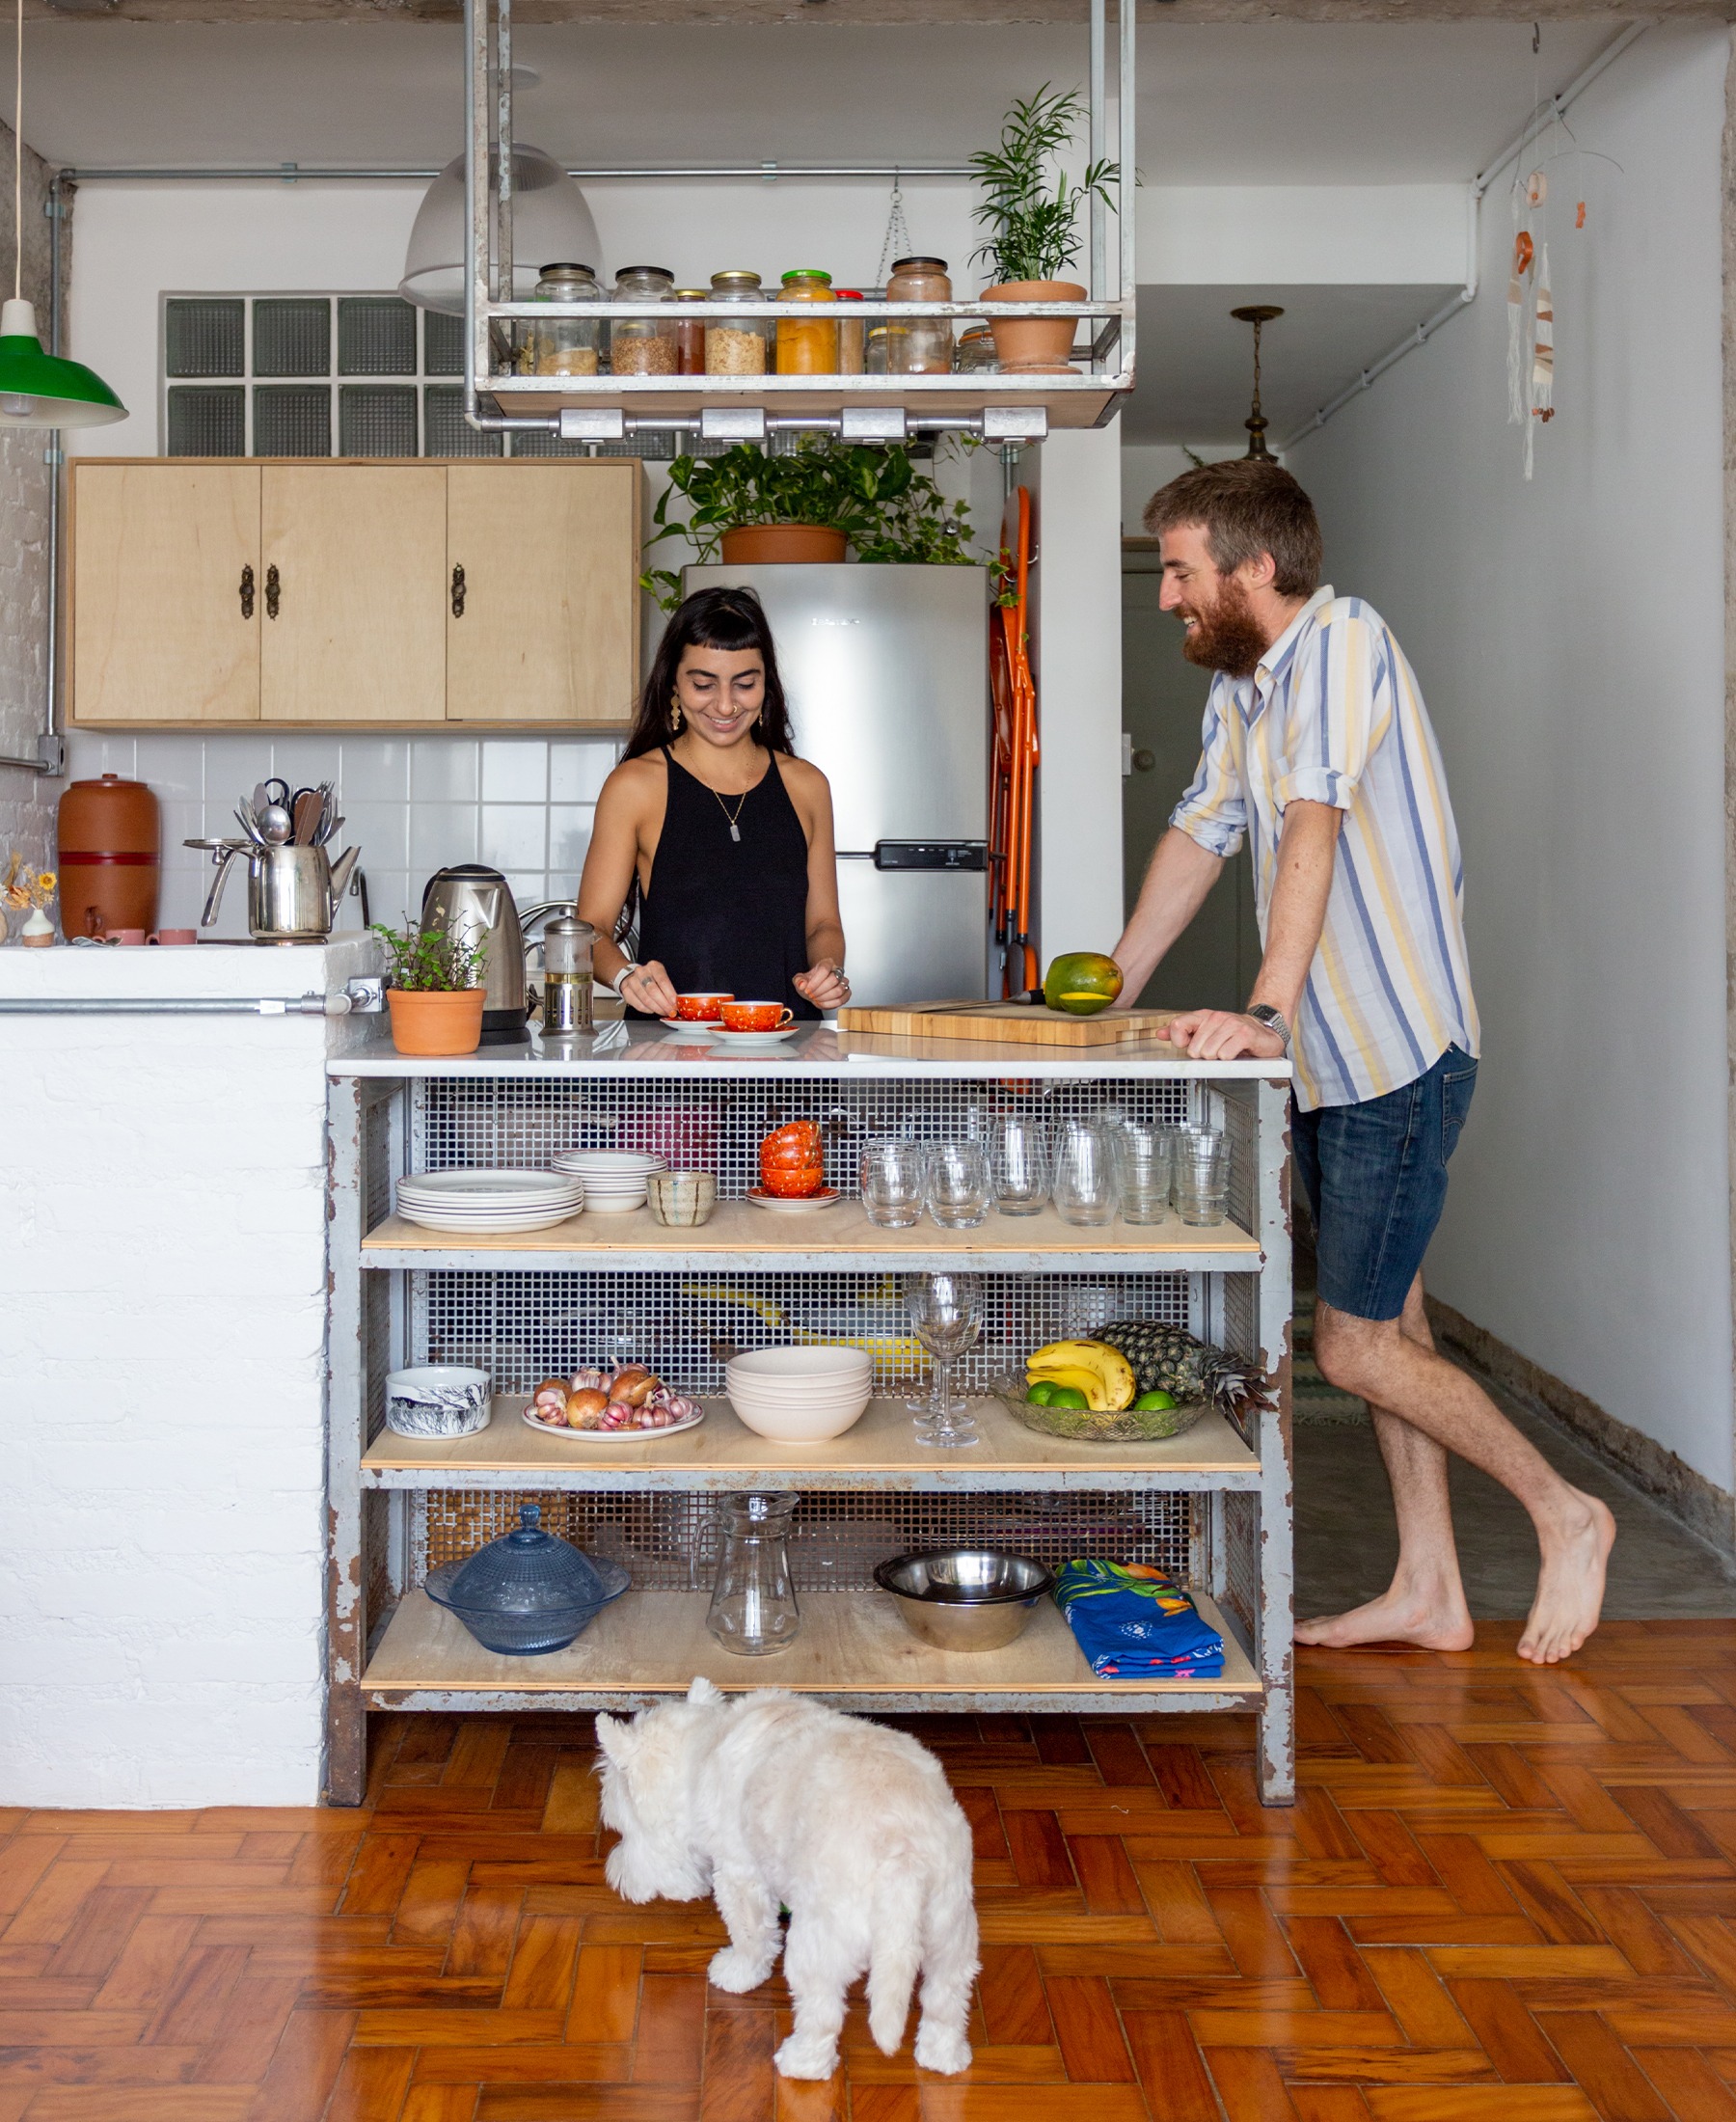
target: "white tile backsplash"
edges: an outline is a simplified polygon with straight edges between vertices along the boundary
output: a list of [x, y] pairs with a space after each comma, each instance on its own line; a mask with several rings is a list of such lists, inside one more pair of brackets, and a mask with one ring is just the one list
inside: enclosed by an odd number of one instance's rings
[[[480, 859], [503, 871], [522, 904], [574, 896], [594, 820], [594, 798], [618, 756], [619, 740], [603, 738], [359, 737], [262, 730], [207, 734], [68, 732], [68, 778], [94, 778], [106, 772], [146, 780], [162, 802], [163, 874], [158, 925], [196, 924], [212, 875], [209, 855], [180, 845], [185, 838], [237, 836], [234, 806], [260, 780], [279, 775], [295, 787], [334, 778], [346, 824], [335, 847], [360, 844], [373, 918], [401, 927], [418, 915], [425, 879], [441, 866]], [[214, 936], [246, 938], [246, 873], [232, 869]], [[360, 901], [346, 897], [338, 922], [340, 931], [360, 926]]]

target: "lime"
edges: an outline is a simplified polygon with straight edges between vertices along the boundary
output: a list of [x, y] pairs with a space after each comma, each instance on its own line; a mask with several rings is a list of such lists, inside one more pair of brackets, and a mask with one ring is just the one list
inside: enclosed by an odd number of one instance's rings
[[1142, 1412], [1173, 1409], [1178, 1403], [1173, 1395], [1158, 1389], [1150, 1391], [1138, 1397], [1133, 1403], [1134, 1409]]
[[1082, 1392], [1071, 1387], [1057, 1386], [1049, 1388], [1049, 1398], [1046, 1403], [1052, 1407], [1073, 1409], [1089, 1409], [1090, 1402]]
[[1045, 1380], [1029, 1385], [1026, 1398], [1029, 1403], [1046, 1406], [1053, 1403], [1053, 1398], [1056, 1388]]

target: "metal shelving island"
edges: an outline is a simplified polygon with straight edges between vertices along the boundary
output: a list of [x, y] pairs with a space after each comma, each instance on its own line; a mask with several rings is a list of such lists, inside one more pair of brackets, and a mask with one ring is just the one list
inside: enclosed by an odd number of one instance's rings
[[[722, 1058], [649, 1028], [613, 1027], [559, 1056], [534, 1048], [448, 1062], [351, 1056], [331, 1063], [329, 1418], [328, 1793], [336, 1804], [360, 1801], [367, 1709], [584, 1709], [643, 1706], [706, 1673], [725, 1687], [792, 1686], [862, 1710], [1060, 1711], [1122, 1715], [1233, 1707], [1258, 1713], [1261, 1794], [1272, 1805], [1292, 1800], [1288, 1071], [1268, 1063], [1193, 1064], [1152, 1042], [1086, 1052], [808, 1032], [775, 1059]], [[853, 1197], [858, 1142], [870, 1132], [952, 1137], [1009, 1108], [1063, 1116], [1108, 1104], [1164, 1125], [1211, 1118], [1232, 1135], [1231, 1221], [1218, 1226], [1073, 1228], [1052, 1215], [990, 1218], [974, 1232], [877, 1230]], [[969, 1538], [1059, 1561], [1073, 1553], [1154, 1562], [1186, 1577], [1228, 1646], [1221, 1678], [1153, 1682], [1096, 1678], [1051, 1606], [1012, 1647], [983, 1656], [940, 1655], [911, 1637], [871, 1579], [872, 1564], [906, 1547]], [[1259, 1360], [1274, 1379], [1276, 1404], [1247, 1440], [1216, 1414], [1165, 1444], [1092, 1446], [1031, 1434], [990, 1393], [990, 1380], [1037, 1342], [1130, 1315], [1167, 1319]], [[391, 1214], [396, 1175], [463, 1164], [534, 1167], [579, 1140], [650, 1146], [718, 1170], [720, 1203], [699, 1231], [665, 1231], [644, 1211], [581, 1217], [523, 1238], [452, 1238], [417, 1229]], [[565, 1652], [516, 1661], [485, 1652], [419, 1589], [427, 1569], [510, 1529], [521, 1501], [538, 1501], [550, 1528], [628, 1563], [634, 1588]], [[760, 1486], [801, 1491], [793, 1552], [804, 1631], [789, 1651], [756, 1662], [721, 1653], [704, 1629], [720, 1494]], [[777, 1446], [747, 1432], [718, 1394], [732, 1348], [804, 1338], [871, 1345], [879, 1396], [853, 1430], [824, 1446]], [[904, 1406], [920, 1359], [902, 1318], [900, 1273], [965, 1265], [988, 1282], [983, 1341], [963, 1364], [983, 1440], [967, 1453], [924, 1451]], [[539, 1377], [630, 1351], [709, 1404], [703, 1426], [657, 1441], [565, 1441], [520, 1419]], [[382, 1426], [386, 1372], [419, 1361], [474, 1362], [489, 1370], [496, 1395], [490, 1427], [460, 1441], [404, 1440]], [[768, 1215], [742, 1201], [766, 1129], [800, 1114], [825, 1124], [829, 1180], [852, 1197], [812, 1219]]]

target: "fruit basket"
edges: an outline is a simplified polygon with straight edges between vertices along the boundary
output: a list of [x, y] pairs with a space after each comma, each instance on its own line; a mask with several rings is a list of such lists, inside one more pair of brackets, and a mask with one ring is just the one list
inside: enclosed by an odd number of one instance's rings
[[1045, 1405], [1029, 1400], [1025, 1377], [1019, 1371], [998, 1374], [991, 1385], [995, 1396], [1020, 1423], [1034, 1431], [1074, 1441], [1108, 1443], [1159, 1441], [1185, 1433], [1207, 1410], [1211, 1402], [1204, 1397], [1164, 1409], [1142, 1410], [1132, 1407], [1118, 1411]]

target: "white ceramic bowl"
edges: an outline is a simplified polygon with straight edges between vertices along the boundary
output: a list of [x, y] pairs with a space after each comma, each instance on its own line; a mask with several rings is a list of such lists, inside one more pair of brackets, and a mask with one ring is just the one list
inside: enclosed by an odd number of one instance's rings
[[873, 1360], [869, 1351], [834, 1346], [785, 1347], [749, 1351], [733, 1359], [726, 1368], [725, 1392], [744, 1426], [773, 1442], [801, 1443], [825, 1441], [845, 1433], [861, 1416], [871, 1400]]
[[487, 1372], [460, 1366], [424, 1366], [389, 1374], [386, 1382], [386, 1418], [389, 1428], [404, 1436], [445, 1438], [469, 1435], [486, 1427], [490, 1418]]

